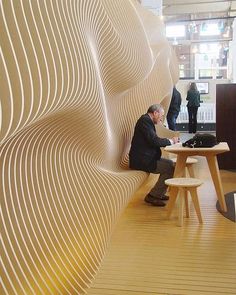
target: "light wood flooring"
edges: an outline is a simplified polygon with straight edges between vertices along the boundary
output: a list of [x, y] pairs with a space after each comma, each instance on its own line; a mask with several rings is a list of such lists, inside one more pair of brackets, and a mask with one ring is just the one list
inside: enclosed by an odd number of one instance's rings
[[[199, 160], [195, 167], [196, 176], [204, 180], [204, 184], [199, 188], [199, 197], [202, 215], [204, 221], [203, 225], [199, 225], [196, 215], [190, 202], [190, 219], [185, 218], [183, 227], [177, 227], [177, 207], [171, 219], [167, 221], [165, 208], [153, 207], [144, 203], [143, 199], [157, 179], [157, 175], [150, 175], [149, 179], [137, 192], [120, 218], [113, 233], [108, 250], [97, 275], [91, 287], [88, 291], [88, 295], [154, 295], [171, 295], [178, 294], [185, 295], [236, 294], [236, 223], [224, 218], [216, 209], [216, 195], [205, 158], [195, 157]], [[221, 170], [224, 193], [236, 190], [236, 173], [227, 171]]]

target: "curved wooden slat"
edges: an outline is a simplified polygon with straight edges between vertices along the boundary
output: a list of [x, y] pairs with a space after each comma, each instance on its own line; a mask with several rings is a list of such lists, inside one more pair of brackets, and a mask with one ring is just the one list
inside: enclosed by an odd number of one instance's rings
[[[172, 53], [160, 27], [154, 35], [146, 20], [142, 21], [143, 8], [136, 3], [125, 0], [120, 1], [98, 0], [47, 1], [27, 0], [2, 0], [1, 5], [1, 106], [2, 114], [1, 137], [1, 202], [2, 206], [1, 223], [2, 233], [3, 289], [6, 294], [70, 294], [84, 293], [94, 276], [103, 258], [113, 228], [120, 214], [127, 204], [135, 191], [147, 177], [147, 173], [129, 170], [127, 155], [135, 122], [138, 116], [146, 111], [147, 107], [154, 102], [161, 102], [163, 97], [170, 96], [173, 82], [177, 79], [177, 70]], [[150, 14], [149, 20], [160, 25], [160, 20]], [[159, 43], [151, 42], [155, 34]]]

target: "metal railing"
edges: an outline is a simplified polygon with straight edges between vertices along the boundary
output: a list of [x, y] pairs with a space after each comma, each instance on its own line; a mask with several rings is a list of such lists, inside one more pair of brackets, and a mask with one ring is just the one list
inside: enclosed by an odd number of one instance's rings
[[[197, 119], [199, 123], [215, 123], [216, 121], [216, 108], [214, 103], [202, 103], [199, 108], [198, 111]], [[177, 119], [177, 123], [187, 123], [188, 121], [188, 113], [186, 105], [181, 105], [181, 109], [179, 115]]]

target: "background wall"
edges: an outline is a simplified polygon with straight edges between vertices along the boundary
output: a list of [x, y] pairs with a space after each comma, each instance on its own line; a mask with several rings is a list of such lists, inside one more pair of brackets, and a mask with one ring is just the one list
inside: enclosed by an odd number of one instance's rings
[[212, 79], [201, 79], [199, 80], [179, 80], [176, 86], [177, 88], [181, 93], [183, 101], [183, 104], [187, 104], [186, 98], [188, 89], [191, 82], [205, 82], [209, 83], [209, 93], [207, 94], [201, 94], [201, 99], [203, 102], [204, 103], [216, 103], [216, 85], [218, 84], [222, 84], [229, 83], [229, 80], [223, 79], [216, 79], [218, 80]]
[[182, 101], [180, 113], [177, 119], [177, 130], [185, 132], [186, 130], [188, 133], [188, 112], [186, 107], [187, 103], [186, 98], [190, 83], [193, 82], [208, 83], [208, 88], [209, 92], [206, 94], [201, 94], [201, 102], [200, 106], [198, 110], [197, 118], [198, 122], [197, 129], [198, 132], [212, 131], [215, 132], [216, 128], [216, 89], [217, 85], [224, 84], [229, 82], [229, 80], [221, 79], [202, 79], [198, 80], [179, 80], [177, 84], [177, 88], [180, 92], [182, 97]]

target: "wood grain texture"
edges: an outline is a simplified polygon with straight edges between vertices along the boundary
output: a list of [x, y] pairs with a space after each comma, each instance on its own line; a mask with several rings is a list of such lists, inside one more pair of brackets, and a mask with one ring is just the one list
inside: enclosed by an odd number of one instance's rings
[[[151, 175], [148, 180], [135, 195], [119, 221], [112, 236], [111, 242], [105, 258], [88, 294], [93, 295], [97, 294], [122, 295], [150, 295], [154, 294], [167, 295], [207, 295], [212, 294], [223, 295], [227, 294], [234, 295], [236, 291], [236, 227], [235, 223], [223, 217], [216, 209], [216, 195], [207, 166], [206, 159], [197, 156], [198, 161], [195, 171], [196, 176], [204, 181], [203, 185], [199, 187], [199, 199], [204, 220], [204, 225], [199, 224], [193, 205], [190, 201], [190, 218], [185, 218], [183, 227], [176, 227], [178, 206], [176, 206], [171, 219], [166, 219], [166, 209], [149, 206], [142, 201], [145, 195], [156, 181], [156, 175]], [[232, 172], [221, 170], [221, 175], [224, 191], [226, 193], [235, 189], [236, 174]]]
[[1, 119], [0, 151], [1, 163], [1, 191], [2, 277], [2, 294], [83, 294], [89, 286], [95, 275], [106, 252], [111, 233], [119, 217], [135, 192], [147, 177], [148, 173], [128, 170], [128, 152], [135, 123], [138, 117], [153, 103], [163, 103], [166, 110], [170, 101], [173, 85], [178, 81], [178, 69], [175, 57], [164, 35], [164, 25], [160, 18], [145, 10], [136, 1], [122, 0], [117, 1], [103, 0], [1, 0], [0, 4], [0, 52], [1, 102], [0, 111]]

